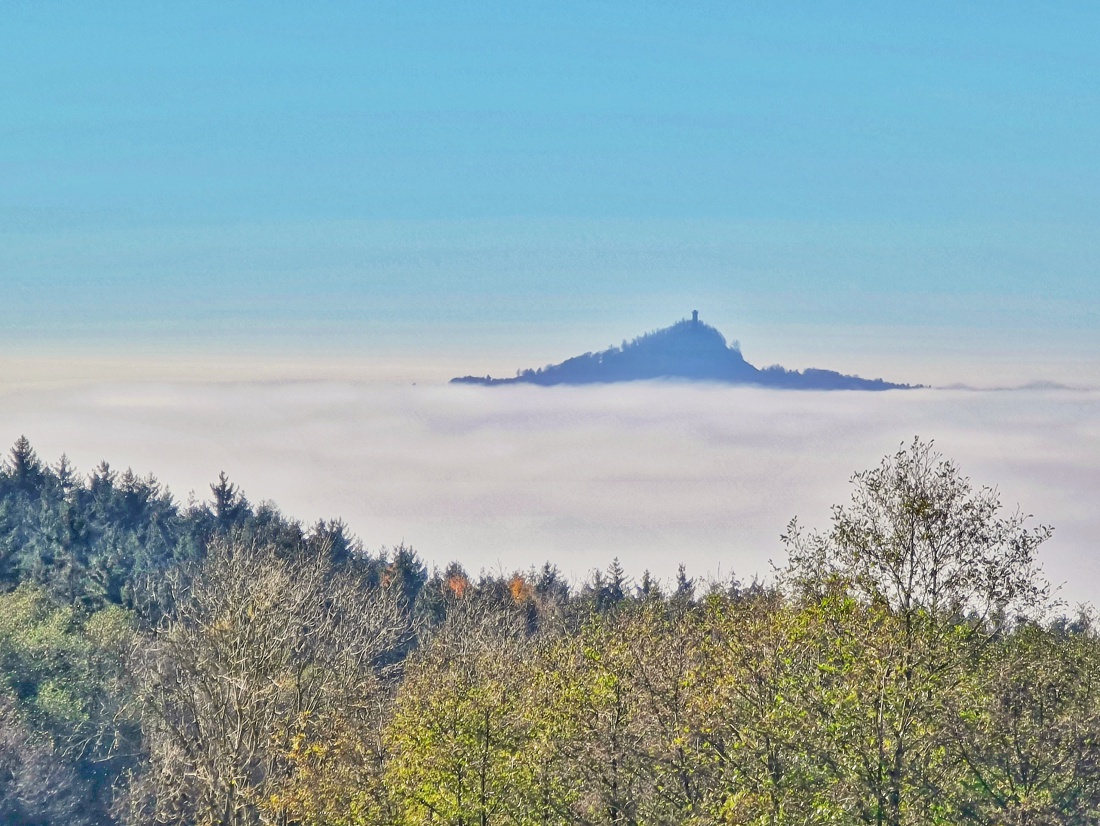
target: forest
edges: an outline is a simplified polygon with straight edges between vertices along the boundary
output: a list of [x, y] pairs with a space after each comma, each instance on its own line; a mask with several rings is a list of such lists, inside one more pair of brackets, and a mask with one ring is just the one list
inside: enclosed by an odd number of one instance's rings
[[792, 521], [783, 532], [774, 574], [763, 581], [694, 581], [682, 567], [674, 583], [627, 572], [618, 561], [582, 582], [570, 582], [552, 565], [504, 574], [466, 572], [458, 562], [433, 571], [407, 546], [371, 551], [339, 521], [302, 525], [267, 503], [253, 504], [223, 473], [205, 501], [178, 502], [157, 480], [102, 465], [82, 475], [64, 457], [50, 466], [20, 437], [0, 469], [0, 823], [21, 826], [148, 824], [203, 826], [673, 824], [1050, 826], [1100, 822], [1100, 643], [1091, 609], [1062, 606], [1041, 573], [1039, 551], [1052, 529], [1002, 505], [995, 489], [974, 484], [930, 443], [916, 439], [851, 478], [850, 496], [815, 530]]

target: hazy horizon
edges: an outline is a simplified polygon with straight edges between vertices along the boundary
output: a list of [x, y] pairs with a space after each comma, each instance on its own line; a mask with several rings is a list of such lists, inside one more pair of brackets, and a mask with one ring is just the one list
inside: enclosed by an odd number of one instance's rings
[[[9, 343], [0, 354], [0, 391], [18, 386], [79, 384], [100, 381], [290, 381], [331, 380], [387, 384], [444, 383], [459, 375], [513, 376], [520, 369], [541, 367], [582, 353], [598, 351], [688, 317], [690, 312], [669, 311], [662, 320], [656, 311], [638, 319], [632, 332], [623, 321], [614, 326], [594, 321], [557, 326], [550, 322], [526, 325], [491, 322], [425, 329], [413, 324], [397, 325], [399, 331], [330, 334], [326, 336], [251, 334], [205, 339], [199, 336], [165, 333], [148, 342], [120, 340], [104, 337]], [[748, 325], [702, 313], [701, 318], [719, 329], [730, 341], [737, 340], [746, 358], [759, 366], [779, 364], [789, 369], [821, 368], [904, 383], [943, 387], [965, 386], [980, 389], [1003, 389], [1049, 383], [1080, 389], [1100, 388], [1100, 348], [1094, 347], [1094, 331], [1072, 331], [1053, 341], [1038, 335], [953, 327], [902, 328], [896, 327], [836, 328], [822, 324]]]

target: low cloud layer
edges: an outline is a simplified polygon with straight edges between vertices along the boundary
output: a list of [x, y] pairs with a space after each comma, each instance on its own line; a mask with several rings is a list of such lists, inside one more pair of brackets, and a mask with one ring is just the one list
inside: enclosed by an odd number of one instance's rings
[[1069, 603], [1100, 600], [1100, 510], [1095, 505], [1100, 476], [1100, 393], [1054, 389], [1001, 392], [928, 390], [888, 393], [816, 393], [654, 383], [580, 388], [413, 386], [305, 382], [269, 384], [99, 384], [94, 387], [8, 391], [0, 403], [0, 433], [9, 443], [24, 432], [43, 458], [54, 462], [63, 451], [86, 473], [102, 459], [142, 474], [153, 473], [185, 501], [190, 490], [203, 499], [221, 469], [254, 501], [267, 499], [301, 520], [341, 517], [372, 548], [406, 541], [434, 564], [459, 559], [469, 570], [522, 568], [549, 559], [577, 578], [617, 556], [635, 577], [645, 569], [669, 579], [682, 561], [693, 575], [750, 578], [784, 558], [778, 537], [793, 515], [807, 526], [826, 526], [831, 504], [848, 500], [852, 472], [870, 467], [916, 435], [931, 440], [977, 484], [996, 485], [1008, 509], [1018, 507], [1057, 529], [1041, 555], [1046, 571]]

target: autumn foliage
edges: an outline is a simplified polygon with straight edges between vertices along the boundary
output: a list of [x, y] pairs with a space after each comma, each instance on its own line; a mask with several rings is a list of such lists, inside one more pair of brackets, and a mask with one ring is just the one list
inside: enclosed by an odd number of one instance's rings
[[852, 496], [822, 531], [806, 531], [793, 521], [784, 535], [786, 559], [771, 582], [697, 584], [683, 572], [667, 587], [646, 573], [633, 583], [618, 562], [577, 586], [552, 568], [472, 577], [457, 564], [430, 573], [408, 547], [368, 554], [335, 522], [304, 529], [268, 508], [255, 508], [223, 477], [211, 504], [180, 509], [154, 483], [100, 469], [84, 484], [67, 467], [45, 468], [22, 442], [0, 477], [5, 592], [0, 595], [0, 822], [15, 824], [107, 823], [304, 826], [554, 824], [954, 825], [1011, 826], [1095, 823], [1100, 816], [1100, 641], [1087, 608], [1067, 617], [1051, 601], [1035, 555], [1051, 531], [1001, 507], [994, 490], [974, 486], [928, 444], [916, 441], [854, 478]]

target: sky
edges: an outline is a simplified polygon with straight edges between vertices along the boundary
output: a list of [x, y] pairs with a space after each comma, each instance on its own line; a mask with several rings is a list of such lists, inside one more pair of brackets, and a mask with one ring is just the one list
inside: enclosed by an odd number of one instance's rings
[[294, 376], [344, 363], [347, 376], [437, 382], [456, 372], [507, 374], [621, 341], [699, 310], [758, 363], [824, 367], [925, 383], [1100, 381], [1100, 232], [1100, 50], [1100, 8], [1094, 3], [925, 3], [903, 11], [889, 4], [637, 3], [50, 3], [2, 0], [0, 15], [0, 343], [20, 374], [162, 374], [246, 375], [257, 369]]
[[[932, 440], [978, 482], [1001, 486], [1006, 502], [1056, 526], [1047, 566], [1073, 602], [1099, 595], [1095, 457], [1100, 454], [1100, 4], [649, 2], [168, 2], [0, 0], [0, 436], [25, 433], [48, 461], [66, 453], [86, 472], [103, 458], [202, 498], [219, 471], [299, 519], [343, 517], [370, 548], [410, 541], [432, 562], [507, 569], [549, 558], [577, 576], [619, 554], [628, 570], [766, 573], [790, 516], [823, 527], [831, 504], [846, 499], [848, 477], [918, 435]], [[697, 311], [760, 366], [817, 367], [931, 387], [901, 394], [809, 394], [673, 385], [544, 390], [447, 387], [451, 375], [510, 374], [613, 345]]]

